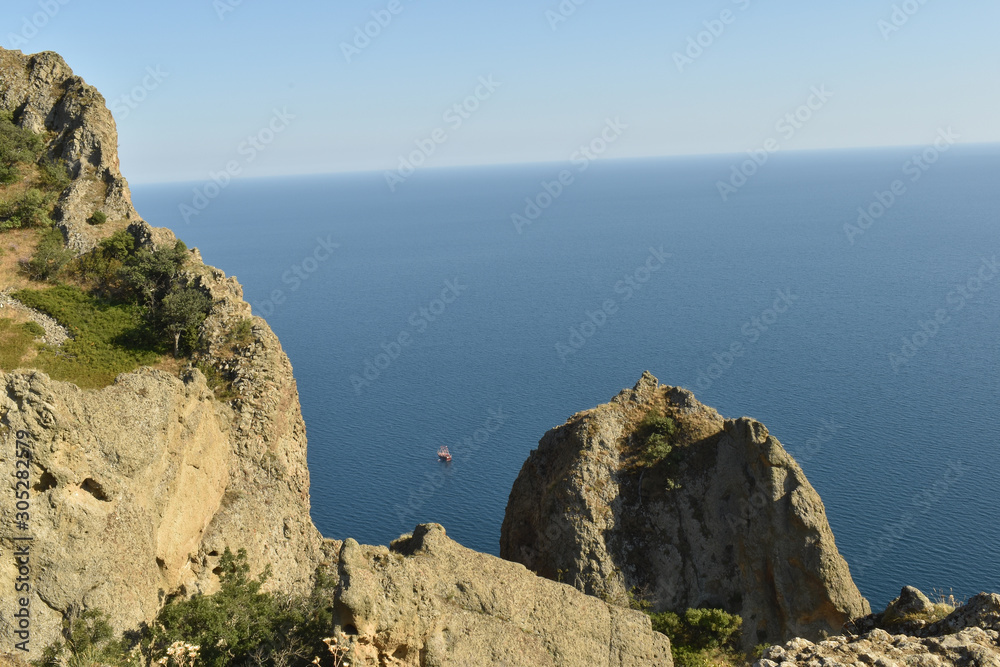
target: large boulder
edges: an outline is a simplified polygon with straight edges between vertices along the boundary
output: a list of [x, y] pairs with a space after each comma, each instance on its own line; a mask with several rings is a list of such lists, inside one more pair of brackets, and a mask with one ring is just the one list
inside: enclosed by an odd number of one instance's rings
[[[684, 389], [661, 385], [647, 372], [632, 390], [623, 391], [609, 403], [573, 416], [567, 423], [548, 432], [527, 459], [511, 491], [502, 528], [501, 555], [551, 579], [567, 582], [583, 591], [626, 605], [630, 598], [643, 597], [657, 610], [681, 611], [691, 607], [720, 608], [743, 617], [743, 648], [799, 636], [811, 638], [838, 633], [846, 621], [870, 612], [837, 548], [821, 500], [795, 461], [763, 425], [751, 419], [726, 420]], [[651, 415], [672, 419], [676, 427], [670, 453], [657, 462], [649, 461], [648, 420]]]

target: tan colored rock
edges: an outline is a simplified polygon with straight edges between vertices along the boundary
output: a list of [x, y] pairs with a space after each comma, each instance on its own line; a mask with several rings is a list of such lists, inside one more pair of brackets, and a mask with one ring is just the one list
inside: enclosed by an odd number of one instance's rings
[[[206, 347], [197, 357], [233, 385], [235, 396], [218, 401], [199, 371], [188, 371], [184, 380], [145, 368], [119, 377], [113, 386], [89, 392], [39, 373], [23, 372], [0, 375], [0, 473], [13, 472], [16, 432], [30, 433], [38, 448], [30, 474], [38, 486], [31, 491], [33, 655], [58, 638], [63, 615], [95, 606], [107, 612], [119, 632], [151, 620], [167, 597], [214, 590], [219, 585], [213, 569], [225, 547], [246, 549], [252, 572], [273, 569], [267, 587], [292, 593], [307, 591], [326, 545], [311, 521], [305, 429], [291, 364], [265, 320], [253, 317], [236, 280], [203, 263], [194, 249], [181, 280], [199, 286], [213, 301], [201, 334]], [[19, 124], [45, 133], [50, 154], [68, 160], [75, 178], [60, 200], [61, 222], [71, 245], [81, 251], [115, 229], [127, 228], [140, 242], [150, 246], [176, 243], [172, 231], [152, 228], [137, 217], [118, 169], [115, 124], [99, 93], [73, 74], [58, 55], [47, 53], [28, 56], [0, 49], [0, 106], [16, 111]], [[10, 558], [0, 559], [0, 590], [13, 592], [16, 575]], [[98, 228], [86, 224], [96, 192], [110, 222]], [[6, 519], [0, 527], [0, 553], [11, 554], [17, 532]], [[239, 322], [252, 318], [252, 336], [236, 344], [227, 336]], [[8, 613], [0, 614], [0, 641], [9, 647], [14, 629]], [[0, 499], [6, 517], [13, 494]]]
[[649, 667], [672, 664], [667, 637], [652, 631], [648, 617], [638, 612], [613, 606], [563, 585], [538, 577], [519, 565], [469, 550], [448, 538], [440, 524], [419, 525], [411, 536], [398, 539], [389, 548], [363, 546], [350, 539], [344, 543], [339, 556], [340, 585], [335, 604], [339, 634], [349, 642], [351, 665], [381, 666], [530, 667]]
[[85, 221], [97, 210], [104, 211], [111, 223], [139, 219], [131, 201], [129, 188], [120, 171], [117, 148], [118, 138], [115, 121], [100, 93], [72, 71], [58, 54], [47, 52], [30, 55], [0, 48], [0, 108], [14, 110], [17, 124], [36, 132], [49, 134], [49, 156], [67, 161], [74, 180], [60, 198], [54, 214], [72, 249], [83, 252], [120, 225], [92, 226]]
[[[727, 420], [683, 389], [661, 385], [647, 372], [632, 390], [622, 391], [612, 402], [573, 416], [566, 424], [547, 433], [525, 463], [511, 491], [501, 534], [501, 555], [551, 579], [567, 582], [585, 592], [626, 604], [630, 594], [650, 599], [655, 610], [681, 611], [690, 607], [720, 608], [744, 617], [743, 646], [837, 633], [848, 619], [869, 613], [869, 607], [852, 580], [847, 564], [838, 552], [820, 498], [793, 459], [763, 425], [750, 419]], [[675, 454], [649, 469], [637, 465], [637, 427], [650, 410], [660, 410], [678, 425]]]
[[[782, 667], [811, 667], [815, 665], [869, 665], [880, 667], [1000, 667], [1000, 595], [981, 593], [957, 608], [944, 619], [931, 625], [911, 625], [910, 630], [891, 633], [881, 628], [850, 636], [838, 636], [814, 645], [798, 638], [781, 646], [770, 646], [754, 667], [770, 667], [779, 660]], [[939, 612], [917, 589], [906, 587], [899, 598], [889, 605], [885, 612], [863, 620], [880, 622], [883, 616], [889, 620], [891, 627], [899, 627], [897, 611], [902, 607], [910, 609], [909, 616]]]

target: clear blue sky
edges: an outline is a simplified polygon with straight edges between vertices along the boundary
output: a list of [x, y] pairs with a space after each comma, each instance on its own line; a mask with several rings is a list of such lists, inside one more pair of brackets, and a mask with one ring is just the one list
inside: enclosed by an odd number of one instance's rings
[[[120, 101], [117, 114], [123, 171], [132, 183], [200, 179], [237, 158], [240, 144], [268, 124], [276, 107], [296, 117], [242, 172], [250, 176], [390, 169], [436, 128], [445, 129], [448, 138], [425, 163], [434, 166], [568, 160], [577, 147], [597, 136], [607, 118], [618, 117], [630, 127], [606, 154], [608, 158], [743, 152], [776, 137], [784, 150], [930, 144], [938, 127], [951, 125], [965, 142], [1000, 142], [1000, 2], [992, 1], [907, 0], [918, 11], [886, 39], [878, 21], [891, 22], [894, 0], [844, 0], [818, 3], [796, 0], [716, 0], [696, 3], [667, 0], [563, 0], [576, 11], [553, 30], [547, 11], [558, 12], [559, 0], [397, 0], [402, 11], [349, 64], [340, 47], [392, 0], [344, 2], [240, 0], [177, 0], [162, 3], [115, 0], [6, 0], [2, 46], [30, 52], [55, 50], [111, 103], [142, 85], [147, 66], [168, 73], [132, 110]], [[774, 124], [807, 100], [812, 86], [824, 86], [834, 95], [790, 138], [781, 137]], [[502, 85], [457, 129], [442, 120], [445, 111], [476, 91], [478, 78], [491, 76]], [[680, 71], [673, 57], [726, 9], [731, 20], [700, 55]]]

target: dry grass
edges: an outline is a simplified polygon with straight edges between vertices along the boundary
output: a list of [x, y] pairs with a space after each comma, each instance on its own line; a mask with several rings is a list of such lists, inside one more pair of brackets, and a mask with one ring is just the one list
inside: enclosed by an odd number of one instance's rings
[[38, 352], [38, 345], [34, 336], [26, 331], [23, 326], [28, 319], [20, 315], [20, 317], [0, 317], [0, 371], [10, 372], [19, 368], [28, 367]]
[[11, 288], [15, 290], [30, 287], [33, 283], [19, 270], [19, 260], [24, 259], [29, 259], [33, 254], [43, 232], [41, 229], [18, 229], [0, 232], [0, 290]]

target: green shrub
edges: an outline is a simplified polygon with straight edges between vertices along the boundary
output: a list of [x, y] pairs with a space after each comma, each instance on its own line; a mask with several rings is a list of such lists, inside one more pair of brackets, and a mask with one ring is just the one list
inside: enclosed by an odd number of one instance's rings
[[125, 654], [121, 641], [114, 641], [114, 633], [103, 612], [95, 609], [88, 609], [77, 615], [63, 620], [63, 633], [66, 638], [65, 643], [57, 642], [45, 648], [41, 659], [33, 662], [38, 667], [61, 667], [65, 665], [87, 667], [91, 665], [120, 664], [122, 658]]
[[121, 287], [133, 300], [142, 302], [154, 311], [162, 298], [166, 295], [178, 273], [185, 263], [187, 248], [183, 242], [177, 241], [173, 248], [161, 248], [154, 250], [141, 248], [128, 255], [118, 273], [118, 277]]
[[36, 322], [32, 321], [27, 322], [23, 323], [22, 328], [28, 333], [35, 337], [41, 337], [45, 335], [45, 329], [40, 325]]
[[238, 321], [231, 331], [227, 334], [226, 341], [231, 344], [245, 345], [250, 343], [253, 339], [253, 318], [245, 318]]
[[52, 222], [50, 215], [53, 203], [53, 196], [35, 188], [31, 188], [17, 198], [10, 202], [4, 201], [0, 203], [0, 231], [10, 229], [51, 226]]
[[669, 637], [674, 660], [678, 667], [707, 667], [715, 662], [714, 658], [719, 658], [724, 662], [737, 663], [741, 662], [735, 651], [736, 644], [742, 624], [742, 618], [719, 609], [700, 609], [690, 608], [685, 611], [683, 617], [673, 612], [650, 614], [653, 630], [663, 633]]
[[102, 225], [107, 221], [107, 217], [105, 213], [101, 211], [96, 211], [88, 218], [87, 222], [92, 225]]
[[30, 131], [19, 127], [13, 121], [13, 112], [4, 109], [0, 114], [0, 183], [7, 184], [14, 183], [20, 178], [19, 163], [34, 163], [41, 155], [44, 145], [41, 137]]
[[72, 179], [65, 161], [58, 159], [54, 160], [44, 156], [38, 163], [39, 169], [39, 184], [44, 188], [55, 193], [60, 193], [70, 185]]
[[674, 450], [673, 440], [676, 432], [676, 425], [673, 419], [665, 416], [658, 410], [651, 410], [640, 423], [637, 434], [640, 440], [641, 446], [639, 458], [640, 465], [647, 466], [652, 466], [666, 459]]
[[189, 350], [194, 347], [198, 339], [198, 329], [206, 318], [213, 301], [201, 290], [191, 285], [180, 287], [175, 285], [162, 300], [158, 315], [164, 330], [173, 337], [175, 359], [179, 354], [181, 337], [185, 337], [186, 346]]
[[117, 277], [127, 258], [134, 252], [135, 242], [134, 237], [125, 230], [121, 230], [100, 242], [97, 247], [79, 257], [75, 265], [75, 272], [78, 277], [84, 280], [96, 281], [105, 292], [113, 292], [117, 282]]
[[73, 253], [65, 247], [62, 232], [57, 229], [51, 229], [42, 235], [32, 257], [27, 263], [25, 269], [30, 277], [37, 280], [50, 280], [56, 277], [73, 257]]
[[158, 655], [174, 641], [190, 642], [201, 647], [199, 666], [218, 667], [249, 662], [252, 657], [263, 658], [259, 664], [276, 664], [279, 654], [289, 663], [309, 664], [311, 658], [327, 651], [322, 640], [332, 628], [331, 590], [335, 582], [320, 571], [313, 594], [304, 599], [293, 599], [263, 592], [261, 588], [268, 576], [268, 569], [255, 579], [250, 577], [244, 548], [235, 555], [227, 547], [219, 561], [221, 590], [212, 596], [197, 595], [190, 599], [169, 604], [162, 609], [155, 622], [150, 643], [152, 655]]
[[122, 303], [100, 298], [68, 285], [57, 285], [47, 290], [21, 290], [12, 295], [27, 305], [47, 314], [67, 328], [73, 338], [58, 348], [42, 348], [33, 364], [56, 379], [73, 382], [82, 388], [96, 388], [110, 385], [117, 375], [155, 362], [165, 350], [161, 334], [149, 327], [144, 308], [136, 304]]

